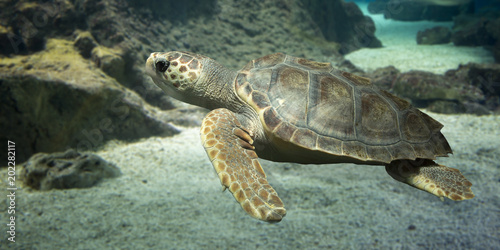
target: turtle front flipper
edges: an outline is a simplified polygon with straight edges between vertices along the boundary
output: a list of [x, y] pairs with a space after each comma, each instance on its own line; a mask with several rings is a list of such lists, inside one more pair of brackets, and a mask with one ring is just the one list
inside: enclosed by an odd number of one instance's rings
[[457, 201], [474, 198], [474, 195], [471, 190], [472, 183], [465, 178], [458, 169], [452, 168], [438, 164], [431, 160], [425, 159], [419, 159], [415, 160], [397, 160], [392, 162], [386, 166], [386, 170], [390, 176], [399, 181], [428, 192], [440, 197], [445, 197]]
[[203, 120], [201, 131], [201, 137], [203, 145], [224, 187], [229, 189], [235, 198], [240, 204], [245, 211], [253, 217], [261, 220], [278, 222], [286, 215], [286, 211], [281, 200], [274, 189], [268, 183], [264, 172], [258, 160], [258, 157], [254, 150], [253, 139], [243, 127], [234, 114], [227, 109], [222, 108], [211, 111]]

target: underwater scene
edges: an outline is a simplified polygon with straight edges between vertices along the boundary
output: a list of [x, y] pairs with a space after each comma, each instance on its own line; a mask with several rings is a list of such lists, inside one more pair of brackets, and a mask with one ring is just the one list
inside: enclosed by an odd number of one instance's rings
[[179, 1], [97, 0], [0, 0], [0, 127], [0, 249], [500, 249], [500, 0], [389, 0], [357, 1], [333, 0], [190, 0]]

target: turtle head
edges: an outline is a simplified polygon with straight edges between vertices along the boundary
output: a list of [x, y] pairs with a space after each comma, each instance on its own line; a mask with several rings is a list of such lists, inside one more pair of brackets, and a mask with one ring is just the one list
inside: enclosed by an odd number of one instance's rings
[[155, 84], [170, 96], [184, 102], [211, 109], [223, 107], [232, 107], [236, 109], [240, 106], [239, 100], [234, 91], [234, 85], [231, 85], [236, 77], [237, 72], [226, 68], [212, 59], [198, 54], [186, 52], [170, 51], [172, 52], [159, 52], [151, 53], [146, 63], [146, 72], [151, 77]]
[[202, 60], [209, 59], [203, 56], [187, 52], [171, 51], [173, 52], [155, 52], [150, 55], [146, 63], [146, 72], [151, 77], [155, 84], [163, 90], [169, 95], [175, 98], [185, 102], [191, 103], [196, 96], [191, 96], [193, 95], [200, 94], [202, 90], [197, 88], [197, 84], [202, 74], [203, 66]]

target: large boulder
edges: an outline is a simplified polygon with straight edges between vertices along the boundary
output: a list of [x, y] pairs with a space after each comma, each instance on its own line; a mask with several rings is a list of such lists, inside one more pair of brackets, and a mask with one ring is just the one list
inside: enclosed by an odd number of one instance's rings
[[360, 75], [364, 76], [371, 79], [372, 83], [382, 89], [388, 91], [392, 91], [393, 88], [396, 82], [396, 81], [401, 74], [401, 73], [398, 69], [393, 66], [386, 66], [388, 67], [378, 68], [374, 71], [369, 73], [360, 73]]
[[444, 75], [451, 81], [465, 83], [473, 86], [481, 91], [484, 98], [481, 104], [485, 106], [488, 109], [494, 111], [500, 111], [500, 64], [482, 64], [470, 63], [468, 64], [459, 66], [457, 70], [450, 70]]
[[[23, 161], [36, 152], [54, 152], [74, 148], [81, 150], [92, 150], [110, 139], [130, 140], [155, 135], [172, 135], [178, 133], [177, 129], [170, 125], [160, 110], [147, 104], [135, 93], [118, 84], [116, 80], [106, 75], [90, 62], [82, 57], [75, 48], [72, 41], [56, 39], [49, 39], [44, 51], [25, 56], [17, 56], [3, 59], [0, 64], [0, 93], [2, 93], [0, 115], [0, 131], [9, 131], [0, 133], [0, 141], [10, 140], [15, 142], [18, 149], [16, 153], [16, 161]], [[0, 165], [4, 165], [3, 160]]]
[[370, 73], [365, 73], [361, 75], [371, 78], [373, 83], [381, 88], [408, 100], [414, 105], [420, 108], [425, 108], [431, 111], [441, 113], [468, 113], [482, 115], [497, 111], [499, 106], [499, 96], [498, 91], [500, 79], [499, 68], [497, 65], [487, 65], [469, 64], [464, 66], [460, 66], [457, 70], [450, 70], [444, 75], [439, 75], [428, 72], [420, 71], [413, 71], [402, 73], [392, 67], [380, 68]]
[[475, 46], [494, 45], [499, 38], [497, 29], [500, 29], [500, 22], [496, 22], [490, 18], [476, 15], [461, 15], [455, 19], [454, 24], [452, 38], [451, 38], [453, 43], [458, 46]]
[[499, 11], [482, 14], [468, 15], [461, 15], [455, 18], [451, 41], [458, 46], [483, 46], [486, 48], [491, 50], [496, 62], [500, 62], [500, 22]]
[[373, 48], [382, 47], [381, 43], [375, 36], [375, 26], [372, 19], [364, 15], [356, 3], [337, 0], [332, 1], [312, 0], [302, 0], [303, 5], [309, 12], [312, 19], [318, 26], [324, 37], [328, 40], [340, 43], [340, 53], [345, 54], [363, 47]]
[[446, 44], [450, 42], [451, 38], [451, 32], [449, 28], [442, 26], [438, 26], [422, 31], [418, 31], [416, 41], [417, 39], [417, 44], [427, 45], [440, 44]]
[[47, 37], [62, 36], [70, 36], [76, 28], [85, 29], [87, 25], [84, 13], [78, 10], [71, 1], [56, 0], [54, 1], [1, 1], [0, 6], [2, 10], [1, 21], [10, 25], [3, 28], [9, 30], [8, 35], [8, 43], [4, 43], [0, 42], [0, 54], [26, 53], [43, 50]]
[[451, 102], [459, 102], [463, 100], [467, 97], [467, 94], [463, 93], [459, 86], [453, 86], [453, 82], [448, 81], [444, 76], [422, 71], [412, 71], [401, 74], [396, 81], [393, 88], [393, 92], [397, 95], [411, 100], [417, 106], [424, 107], [437, 100]]
[[[396, 81], [393, 88], [393, 92], [397, 95], [410, 99], [418, 107], [424, 107], [434, 112], [445, 113], [468, 113], [471, 111], [480, 112], [476, 114], [484, 114], [488, 113], [486, 108], [480, 109], [476, 107], [479, 104], [484, 103], [485, 97], [483, 92], [477, 87], [466, 82], [454, 81], [448, 77], [427, 72], [419, 71], [412, 71], [401, 74]], [[469, 109], [468, 106], [474, 106], [474, 109]]]
[[474, 12], [474, 5], [473, 1], [455, 1], [458, 3], [462, 2], [462, 4], [452, 5], [446, 5], [452, 2], [450, 1], [429, 0], [415, 1], [387, 0], [376, 0], [368, 3], [368, 9], [371, 14], [383, 14], [386, 19], [391, 19], [403, 21], [417, 21], [421, 20], [444, 21], [452, 21], [453, 17], [463, 13], [470, 13]]

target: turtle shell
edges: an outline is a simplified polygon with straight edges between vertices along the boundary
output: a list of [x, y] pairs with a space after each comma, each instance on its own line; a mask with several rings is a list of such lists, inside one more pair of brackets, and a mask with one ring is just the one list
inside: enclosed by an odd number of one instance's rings
[[408, 102], [374, 86], [369, 79], [336, 69], [329, 63], [322, 63], [277, 53], [251, 61], [239, 71], [235, 83], [236, 91], [241, 98], [252, 106], [259, 115], [268, 139], [279, 149], [292, 146], [301, 152], [319, 151], [314, 157], [335, 156], [323, 161], [330, 162], [350, 161], [355, 162], [359, 161], [381, 163], [388, 163], [397, 159], [414, 159], [418, 158], [433, 159], [437, 156], [445, 156], [453, 151], [440, 131], [442, 124], [413, 107]]

